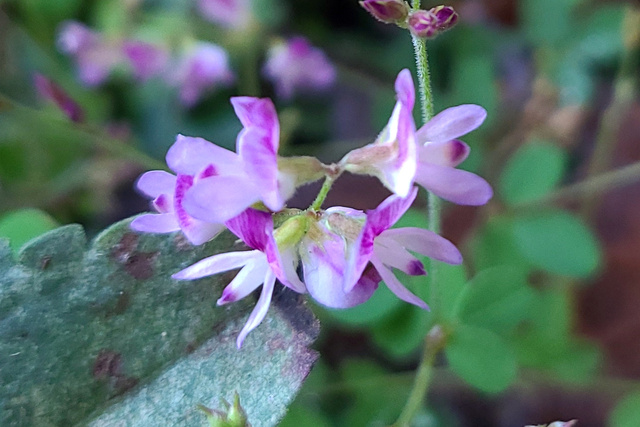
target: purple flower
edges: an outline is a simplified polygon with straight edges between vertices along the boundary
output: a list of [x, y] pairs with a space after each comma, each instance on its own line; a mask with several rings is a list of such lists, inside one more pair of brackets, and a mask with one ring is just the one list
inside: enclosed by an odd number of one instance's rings
[[61, 26], [59, 31], [57, 43], [60, 50], [72, 56], [78, 69], [78, 77], [86, 86], [97, 86], [101, 84], [106, 80], [112, 69], [118, 65], [123, 59], [122, 53], [119, 45], [103, 40], [101, 36], [79, 22], [71, 21], [66, 21]]
[[262, 290], [258, 301], [249, 318], [237, 338], [237, 346], [240, 348], [247, 334], [261, 323], [267, 313], [271, 300], [276, 278], [284, 285], [299, 293], [305, 293], [304, 284], [298, 280], [290, 250], [281, 255], [273, 235], [273, 222], [270, 214], [252, 209], [248, 209], [241, 214], [226, 223], [227, 227], [243, 241], [252, 250], [219, 254], [204, 259], [172, 276], [176, 280], [192, 280], [239, 268], [242, 268], [235, 277], [225, 288], [217, 304], [222, 305], [242, 299], [262, 285]]
[[412, 115], [415, 99], [415, 92], [412, 78], [409, 70], [405, 69], [399, 73], [395, 83], [397, 101], [388, 124], [378, 137], [375, 142], [359, 149], [353, 150], [346, 155], [340, 162], [346, 170], [355, 173], [377, 176], [386, 187], [401, 197], [406, 197], [409, 193], [412, 186], [416, 170], [415, 124]]
[[480, 106], [469, 104], [449, 108], [436, 115], [416, 132], [415, 138], [418, 145], [418, 165], [415, 177], [415, 182], [442, 198], [461, 205], [482, 205], [488, 202], [493, 193], [490, 185], [482, 178], [470, 172], [454, 168], [467, 157], [470, 149], [465, 143], [456, 139], [480, 126], [486, 117], [486, 111]]
[[422, 10], [418, 10], [410, 13], [407, 23], [410, 31], [415, 36], [421, 38], [433, 38], [439, 33], [438, 18], [430, 11]]
[[291, 98], [296, 91], [308, 89], [316, 90], [325, 89], [334, 83], [336, 76], [335, 68], [321, 50], [312, 46], [305, 37], [295, 37], [286, 42], [278, 44], [269, 49], [263, 71], [265, 77], [273, 83], [278, 96], [285, 99]]
[[123, 43], [123, 51], [133, 69], [135, 77], [139, 80], [144, 81], [152, 77], [161, 73], [164, 69], [168, 60], [168, 53], [163, 49], [150, 43], [133, 40], [128, 40]]
[[199, 0], [198, 7], [202, 15], [208, 20], [230, 29], [241, 29], [247, 27], [252, 19], [250, 7], [250, 0]]
[[423, 308], [427, 308], [426, 304], [402, 285], [392, 272], [392, 267], [411, 275], [426, 275], [423, 264], [408, 251], [415, 252], [437, 260], [452, 264], [459, 264], [463, 261], [460, 253], [452, 243], [431, 231], [414, 227], [390, 229], [410, 207], [418, 192], [415, 187], [406, 199], [391, 195], [374, 210], [367, 212], [365, 224], [348, 253], [344, 278], [342, 284], [344, 292], [348, 294], [363, 285], [361, 277], [372, 266], [390, 290], [400, 299]]
[[271, 100], [248, 97], [235, 97], [230, 100], [237, 115], [244, 126], [238, 137], [236, 147], [237, 155], [236, 164], [230, 172], [205, 178], [196, 183], [186, 194], [185, 205], [188, 212], [195, 217], [208, 222], [220, 223], [228, 220], [239, 214], [253, 204], [261, 201], [269, 210], [278, 211], [283, 210], [286, 200], [295, 192], [295, 182], [289, 175], [280, 173], [278, 169], [279, 125], [275, 108]]
[[324, 211], [318, 221], [311, 224], [309, 230], [299, 244], [299, 253], [303, 267], [304, 281], [311, 296], [320, 303], [326, 306], [334, 308], [348, 308], [362, 303], [369, 299], [378, 286], [380, 279], [376, 275], [372, 280], [370, 274], [365, 275], [360, 284], [349, 292], [345, 292], [342, 285], [346, 268], [346, 262], [350, 249], [355, 243], [359, 233], [366, 220], [366, 216], [363, 212], [344, 207], [333, 207]]
[[35, 74], [34, 79], [34, 84], [40, 96], [45, 99], [51, 101], [73, 122], [79, 123], [84, 121], [84, 113], [80, 106], [60, 87], [51, 80], [40, 74]]
[[196, 246], [209, 240], [219, 233], [224, 228], [223, 221], [204, 222], [191, 216], [185, 209], [184, 204], [185, 194], [195, 184], [209, 177], [224, 173], [231, 173], [236, 169], [241, 167], [240, 161], [235, 153], [215, 145], [201, 138], [195, 138], [178, 135], [177, 139], [166, 155], [168, 167], [178, 175], [159, 170], [146, 172], [138, 180], [137, 187], [141, 192], [153, 199], [153, 206], [158, 214], [144, 214], [137, 217], [131, 223], [132, 229], [143, 232], [166, 233], [181, 230], [190, 242]]
[[299, 251], [304, 273], [304, 281], [311, 296], [322, 304], [334, 308], [347, 308], [363, 303], [373, 294], [382, 279], [394, 294], [403, 300], [426, 309], [426, 304], [403, 286], [391, 271], [393, 267], [411, 275], [426, 275], [423, 263], [408, 251], [412, 251], [451, 264], [459, 264], [462, 260], [460, 253], [449, 241], [430, 231], [417, 228], [389, 229], [411, 205], [417, 194], [415, 187], [406, 199], [391, 195], [375, 209], [366, 213], [343, 207], [335, 207], [325, 211], [319, 221], [311, 226], [307, 234], [300, 243]]
[[234, 78], [229, 66], [229, 62], [227, 52], [219, 46], [211, 43], [200, 42], [187, 51], [176, 67], [176, 71], [169, 76], [169, 82], [179, 87], [180, 93], [180, 99], [184, 106], [190, 107], [196, 104], [200, 99], [204, 92], [208, 91], [219, 85], [227, 86], [233, 82]]

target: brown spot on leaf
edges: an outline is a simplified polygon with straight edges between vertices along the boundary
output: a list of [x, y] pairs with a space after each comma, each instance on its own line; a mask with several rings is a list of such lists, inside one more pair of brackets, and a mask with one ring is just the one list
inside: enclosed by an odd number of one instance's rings
[[317, 337], [320, 330], [320, 324], [313, 314], [308, 308], [302, 295], [290, 290], [286, 288], [281, 288], [283, 289], [274, 293], [273, 304], [277, 307], [284, 318], [289, 322], [296, 332], [303, 334], [307, 337], [307, 342], [313, 342]]
[[123, 265], [128, 274], [138, 280], [145, 280], [151, 278], [154, 272], [153, 264], [158, 254], [157, 252], [139, 252], [136, 250], [139, 238], [136, 234], [130, 233], [125, 233], [118, 244], [113, 249], [111, 255], [112, 259], [119, 264]]
[[50, 266], [52, 258], [52, 257], [48, 255], [43, 257], [42, 258], [40, 264], [41, 269], [44, 270], [48, 268]]
[[115, 377], [119, 375], [122, 367], [122, 359], [121, 354], [107, 349], [102, 349], [99, 353], [94, 363], [93, 370], [92, 372], [95, 379], [105, 379], [111, 377]]
[[118, 376], [115, 380], [114, 385], [115, 391], [115, 395], [119, 395], [124, 393], [135, 387], [138, 383], [138, 379], [134, 377], [122, 376]]

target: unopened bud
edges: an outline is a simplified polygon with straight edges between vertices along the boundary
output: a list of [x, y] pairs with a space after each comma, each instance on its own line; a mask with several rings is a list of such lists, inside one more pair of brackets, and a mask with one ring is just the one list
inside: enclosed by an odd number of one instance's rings
[[202, 405], [198, 405], [199, 409], [203, 411], [205, 414], [209, 423], [210, 427], [251, 427], [248, 422], [246, 413], [240, 404], [239, 397], [236, 391], [234, 395], [234, 400], [233, 405], [222, 399], [222, 404], [227, 412], [210, 409]]
[[386, 23], [392, 23], [399, 24], [404, 23], [409, 13], [409, 5], [403, 0], [366, 0], [360, 1], [360, 5], [379, 21]]
[[414, 36], [422, 38], [434, 38], [438, 33], [438, 21], [435, 15], [429, 11], [421, 10], [413, 12], [409, 15], [408, 23], [409, 29]]
[[435, 17], [437, 21], [436, 25], [439, 32], [445, 31], [453, 27], [457, 23], [458, 19], [458, 15], [452, 7], [448, 6], [441, 5], [433, 8], [430, 11]]

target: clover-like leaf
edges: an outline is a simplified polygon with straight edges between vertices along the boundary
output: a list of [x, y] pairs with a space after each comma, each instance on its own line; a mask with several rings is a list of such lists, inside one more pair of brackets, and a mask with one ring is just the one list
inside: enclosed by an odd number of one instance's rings
[[252, 426], [273, 426], [282, 416], [318, 355], [307, 347], [318, 333], [318, 323], [296, 294], [284, 290], [275, 292], [272, 309], [261, 325], [248, 336], [241, 351], [235, 348], [235, 339], [247, 316], [253, 302], [245, 300], [226, 307], [216, 307], [215, 302], [230, 276], [224, 275], [193, 281], [174, 281], [171, 274], [206, 256], [227, 250], [234, 245], [235, 238], [226, 232], [203, 246], [193, 247], [180, 235], [138, 235], [129, 229], [129, 219], [104, 230], [87, 248], [85, 234], [80, 226], [72, 225], [53, 230], [28, 243], [14, 260], [8, 242], [0, 240], [0, 353], [0, 426], [134, 425], [138, 427], [163, 425], [206, 426], [206, 419], [197, 405], [219, 410], [221, 398], [231, 402], [236, 391]]

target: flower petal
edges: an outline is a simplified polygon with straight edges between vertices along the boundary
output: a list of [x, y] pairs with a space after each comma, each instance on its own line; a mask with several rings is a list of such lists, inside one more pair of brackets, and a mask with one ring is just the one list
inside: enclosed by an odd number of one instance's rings
[[482, 124], [486, 117], [487, 113], [485, 109], [477, 105], [468, 104], [457, 106], [446, 109], [435, 116], [427, 123], [416, 132], [416, 140], [418, 144], [422, 145], [428, 142], [445, 142], [457, 138], [474, 130]]
[[371, 262], [378, 272], [381, 278], [392, 292], [400, 299], [424, 309], [428, 309], [427, 304], [411, 292], [403, 285], [399, 281], [395, 276], [376, 256], [371, 258]]
[[234, 278], [224, 289], [222, 295], [217, 301], [217, 305], [222, 305], [240, 300], [252, 292], [263, 283], [269, 267], [265, 257], [258, 257], [247, 262]]
[[307, 291], [304, 283], [299, 278], [296, 270], [298, 261], [298, 258], [293, 247], [288, 250], [280, 251], [280, 258], [281, 260], [283, 277], [278, 277], [282, 284], [299, 293], [306, 293]]
[[456, 139], [444, 142], [430, 142], [418, 147], [418, 161], [421, 163], [426, 163], [444, 166], [456, 167], [468, 157], [470, 150], [469, 146], [465, 143]]
[[482, 178], [470, 172], [449, 167], [424, 163], [419, 163], [415, 179], [416, 182], [443, 199], [462, 205], [482, 205], [488, 202], [493, 195], [493, 191], [490, 185]]
[[329, 234], [323, 242], [323, 246], [318, 246], [311, 238], [305, 238], [303, 247], [309, 252], [302, 255], [304, 271], [304, 281], [311, 296], [320, 303], [326, 306], [334, 308], [348, 308], [365, 302], [373, 293], [377, 287], [377, 282], [369, 281], [356, 281], [348, 292], [344, 291], [343, 279], [345, 264], [343, 241], [336, 235]]
[[161, 214], [145, 214], [138, 216], [131, 222], [130, 226], [134, 231], [153, 233], [165, 233], [174, 232], [180, 230], [180, 227], [173, 213], [165, 213]]
[[242, 129], [238, 138], [239, 143], [238, 152], [242, 161], [245, 173], [258, 189], [261, 199], [267, 207], [273, 211], [280, 211], [284, 206], [285, 201], [281, 196], [279, 190], [278, 175], [278, 165], [277, 154], [273, 149], [273, 145], [268, 133], [264, 129], [254, 127]]
[[163, 194], [168, 194], [173, 195], [176, 183], [176, 176], [165, 171], [157, 170], [146, 172], [139, 177], [136, 183], [136, 187], [144, 194], [152, 198], [156, 198]]
[[240, 167], [240, 162], [237, 154], [231, 151], [218, 146], [202, 138], [185, 136], [178, 134], [176, 141], [169, 149], [166, 156], [166, 162], [170, 169], [179, 174], [192, 175], [196, 175], [212, 164], [216, 170], [216, 174], [237, 172]]
[[274, 273], [268, 268], [266, 275], [260, 297], [249, 318], [237, 338], [237, 344], [238, 350], [242, 345], [244, 340], [248, 334], [250, 332], [261, 323], [264, 318], [265, 317], [271, 302], [273, 292], [276, 278]]
[[[435, 233], [425, 229], [412, 227], [388, 229], [380, 235], [376, 241], [376, 245], [380, 239], [388, 245], [391, 246], [388, 242], [393, 241], [406, 249], [449, 264], [458, 264], [462, 263], [462, 256], [457, 248], [451, 242]], [[392, 265], [386, 262], [385, 262], [386, 265]]]
[[190, 215], [201, 220], [214, 223], [223, 223], [238, 215], [254, 203], [259, 200], [259, 195], [253, 183], [244, 176], [213, 176], [201, 180], [194, 184], [187, 192], [182, 205]]
[[395, 82], [395, 89], [398, 101], [404, 104], [409, 110], [413, 109], [415, 101], [415, 89], [411, 73], [408, 69], [402, 69], [398, 75]]
[[374, 235], [376, 236], [389, 228], [396, 223], [409, 208], [417, 196], [417, 189], [415, 186], [407, 197], [403, 198], [396, 195], [392, 195], [385, 199], [376, 209], [367, 211], [367, 220], [365, 226], [365, 228], [369, 227]]
[[[257, 128], [261, 129], [267, 133], [268, 137], [266, 141], [272, 153], [277, 153], [279, 144], [279, 123], [275, 107], [270, 99], [266, 98], [242, 97], [232, 97], [231, 102], [236, 114], [245, 128]], [[243, 150], [242, 146], [245, 142], [240, 138], [238, 138], [237, 152], [241, 153]]]
[[251, 251], [245, 251], [224, 253], [215, 255], [204, 259], [172, 275], [172, 279], [183, 280], [191, 280], [213, 275], [240, 267], [248, 263], [252, 260], [264, 256], [261, 251], [256, 250]]
[[390, 267], [396, 268], [410, 275], [426, 275], [426, 271], [421, 261], [411, 254], [399, 243], [392, 239], [384, 238], [385, 232], [376, 238], [374, 245], [374, 250], [375, 256], [379, 259], [386, 265]]
[[273, 223], [271, 215], [266, 212], [256, 210], [250, 208], [226, 222], [226, 226], [248, 246], [253, 249], [256, 249], [266, 253], [268, 247], [273, 239], [272, 235], [273, 231]]

